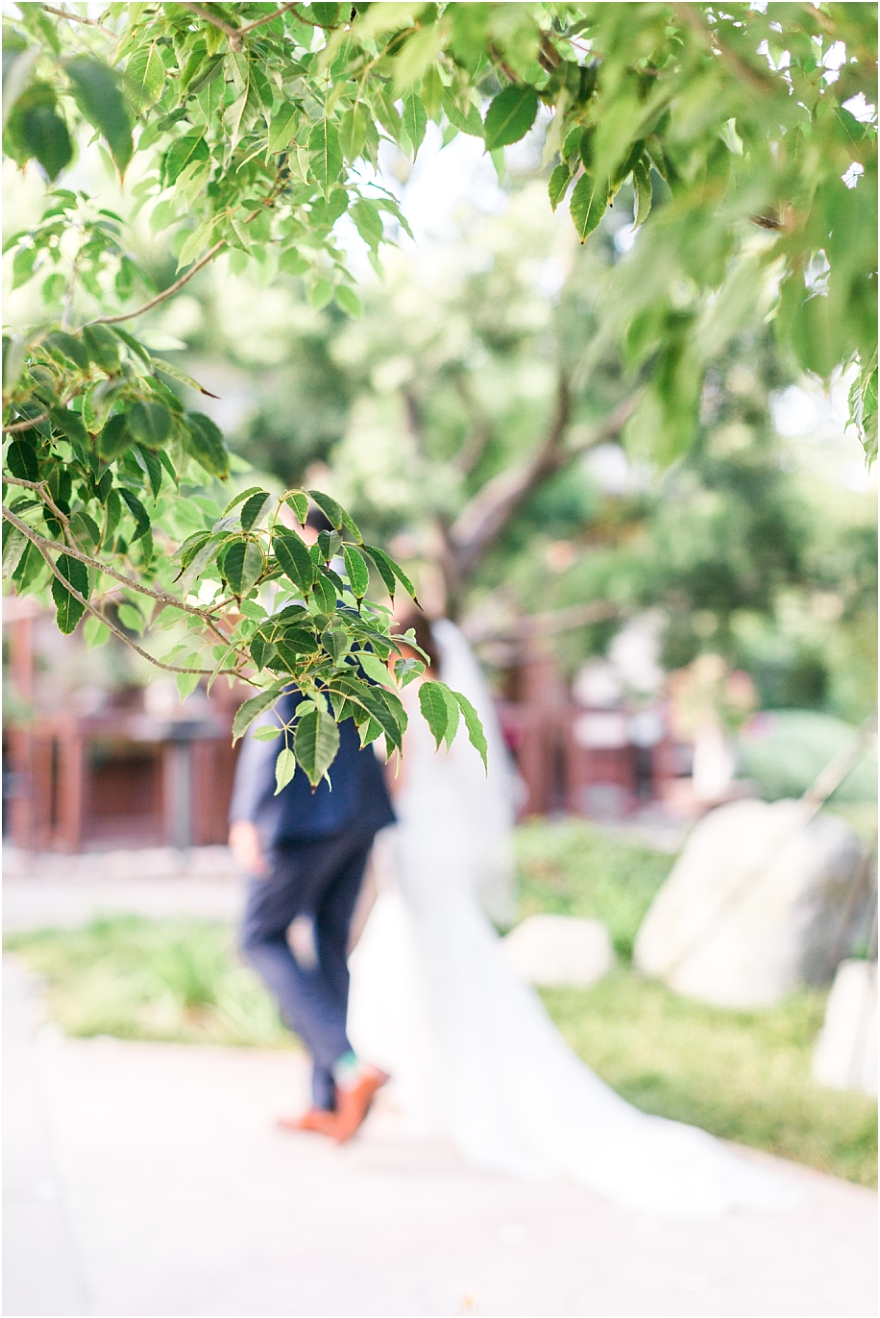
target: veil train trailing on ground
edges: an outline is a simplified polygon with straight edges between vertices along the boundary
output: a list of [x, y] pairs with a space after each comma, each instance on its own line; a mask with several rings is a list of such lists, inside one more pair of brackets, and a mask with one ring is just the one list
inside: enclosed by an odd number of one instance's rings
[[411, 720], [404, 761], [404, 782], [396, 802], [399, 824], [379, 839], [380, 892], [352, 959], [349, 1031], [355, 1048], [394, 1074], [397, 1099], [415, 1131], [450, 1137], [466, 1159], [480, 1167], [530, 1177], [570, 1176], [620, 1206], [687, 1218], [709, 1218], [735, 1208], [778, 1210], [794, 1203], [790, 1187], [734, 1155], [704, 1131], [639, 1112], [601, 1081], [565, 1044], [533, 990], [515, 976], [502, 957], [500, 941], [476, 898], [490, 852], [501, 856], [511, 818], [509, 783], [501, 766], [504, 753], [488, 693], [464, 638], [454, 625], [444, 620], [432, 626], [443, 677], [472, 699], [494, 744], [496, 768], [486, 781], [476, 752], [460, 741], [447, 753], [435, 753], [428, 731], [418, 719]]

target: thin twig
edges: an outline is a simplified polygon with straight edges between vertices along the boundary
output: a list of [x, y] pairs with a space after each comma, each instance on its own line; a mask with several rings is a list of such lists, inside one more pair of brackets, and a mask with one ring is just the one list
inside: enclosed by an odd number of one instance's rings
[[5, 425], [1, 428], [3, 434], [18, 432], [26, 430], [49, 419], [49, 412], [47, 411], [33, 418], [29, 418], [9, 425]]
[[18, 486], [30, 489], [38, 493], [43, 502], [48, 506], [53, 515], [59, 522], [67, 534], [70, 535], [69, 518], [58, 507], [52, 497], [51, 492], [46, 482], [33, 482], [6, 474], [3, 475], [3, 483]]
[[69, 21], [78, 23], [94, 27], [113, 37], [118, 35], [96, 20], [81, 16], [75, 13], [46, 4], [39, 6], [45, 11], [61, 17]]
[[241, 29], [232, 26], [222, 19], [216, 16], [199, 4], [182, 0], [182, 7], [186, 8], [204, 21], [218, 28], [230, 39], [230, 43], [237, 48], [240, 44]]
[[104, 324], [113, 324], [140, 316], [174, 295], [178, 291], [226, 245], [226, 239], [221, 239], [181, 277], [176, 282], [147, 302], [136, 309], [110, 316], [99, 317], [86, 323], [89, 325]]
[[[213, 670], [189, 668], [165, 663], [157, 659], [133, 641], [95, 606], [81, 594], [63, 574], [52, 559], [48, 549], [44, 547], [43, 538], [38, 535], [3, 508], [3, 515], [21, 530], [28, 540], [36, 547], [53, 574], [61, 583], [66, 591], [91, 615], [96, 617], [107, 627], [109, 631], [130, 648], [153, 665], [166, 671], [172, 672], [210, 676]], [[240, 671], [236, 669], [236, 676], [242, 676]]]
[[[122, 574], [115, 569], [79, 550], [41, 536], [3, 505], [2, 516], [30, 539], [40, 548], [44, 546], [47, 550], [67, 554], [117, 581], [121, 584], [158, 602], [167, 607], [173, 607], [198, 618], [208, 626], [221, 643], [228, 644], [228, 639], [217, 627], [213, 620], [206, 612], [175, 597], [162, 592], [158, 592]], [[17, 484], [28, 484], [13, 478], [3, 478]]]
[[719, 34], [706, 23], [705, 19], [694, 4], [687, 3], [674, 3], [673, 8], [680, 20], [701, 36], [732, 66], [739, 75], [763, 93], [776, 90], [776, 83], [772, 76], [764, 75], [760, 70], [755, 68], [720, 38]]

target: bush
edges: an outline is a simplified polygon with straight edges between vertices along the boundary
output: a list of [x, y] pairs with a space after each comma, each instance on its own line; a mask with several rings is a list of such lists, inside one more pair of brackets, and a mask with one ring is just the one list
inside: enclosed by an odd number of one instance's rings
[[629, 962], [638, 928], [651, 901], [671, 869], [674, 858], [632, 840], [601, 829], [585, 820], [571, 818], [553, 822], [537, 821], [524, 824], [516, 830], [517, 875], [520, 918], [543, 912], [598, 919], [606, 923], [619, 956]]

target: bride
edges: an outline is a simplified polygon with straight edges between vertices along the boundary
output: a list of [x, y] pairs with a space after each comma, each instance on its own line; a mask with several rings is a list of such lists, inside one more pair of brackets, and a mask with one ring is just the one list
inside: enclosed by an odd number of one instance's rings
[[489, 741], [489, 775], [464, 737], [457, 738], [448, 753], [436, 752], [425, 722], [418, 716], [416, 683], [406, 689], [410, 720], [395, 806], [400, 823], [380, 838], [376, 859], [379, 893], [350, 961], [349, 1033], [355, 1050], [391, 1073], [397, 1100], [414, 1132], [450, 1137], [466, 1161], [483, 1168], [526, 1177], [570, 1176], [617, 1205], [683, 1218], [709, 1218], [735, 1208], [779, 1209], [794, 1202], [788, 1186], [736, 1156], [702, 1130], [639, 1112], [599, 1079], [564, 1043], [537, 996], [505, 963], [499, 939], [479, 902], [500, 922], [510, 915], [510, 859], [513, 782], [490, 696], [464, 637], [450, 621], [433, 622], [424, 647], [437, 656], [430, 672], [467, 696], [477, 708]]

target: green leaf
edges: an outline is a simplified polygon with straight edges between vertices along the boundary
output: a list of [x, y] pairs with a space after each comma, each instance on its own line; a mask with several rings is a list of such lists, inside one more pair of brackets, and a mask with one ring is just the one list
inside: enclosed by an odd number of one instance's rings
[[353, 594], [359, 602], [365, 595], [369, 586], [369, 569], [361, 553], [353, 546], [345, 545], [343, 549], [343, 556], [347, 573]]
[[351, 206], [348, 213], [354, 221], [360, 236], [370, 249], [374, 252], [378, 250], [379, 244], [383, 241], [384, 229], [381, 213], [374, 202], [364, 199], [360, 199]]
[[397, 659], [394, 664], [394, 674], [399, 684], [404, 688], [418, 678], [426, 671], [426, 664], [418, 659], [413, 658]]
[[437, 750], [445, 736], [450, 717], [450, 708], [445, 694], [440, 683], [430, 680], [422, 683], [419, 689], [419, 700], [422, 713], [435, 740]]
[[136, 112], [141, 113], [156, 103], [162, 94], [165, 78], [165, 69], [155, 43], [135, 52], [128, 61], [124, 76], [125, 88]]
[[88, 369], [90, 360], [88, 350], [82, 340], [64, 331], [56, 330], [46, 336], [46, 345], [56, 358], [59, 354], [75, 364], [79, 369], [84, 371]]
[[336, 756], [340, 740], [339, 730], [332, 716], [313, 706], [298, 722], [294, 742], [296, 761], [301, 765], [313, 787], [317, 786], [327, 772]]
[[396, 578], [414, 601], [418, 602], [413, 584], [397, 563], [384, 551], [376, 547], [364, 545], [363, 549], [370, 556], [380, 573], [393, 600], [395, 589], [394, 582]]
[[218, 397], [202, 386], [192, 377], [175, 365], [160, 358], [153, 357], [152, 364], [154, 370], [167, 375], [191, 389], [204, 395], [214, 398]]
[[343, 165], [343, 155], [337, 128], [327, 119], [321, 119], [313, 128], [309, 136], [308, 147], [311, 173], [327, 197], [342, 171]]
[[33, 446], [24, 439], [14, 439], [10, 444], [7, 454], [6, 463], [11, 474], [19, 479], [35, 482], [39, 480], [39, 470], [36, 452]]
[[185, 419], [187, 435], [185, 442], [187, 450], [211, 475], [224, 479], [229, 475], [229, 454], [226, 448], [221, 431], [209, 417], [199, 413], [187, 413]]
[[414, 159], [424, 139], [427, 125], [427, 111], [419, 96], [414, 92], [408, 92], [403, 99], [403, 125], [412, 148]]
[[160, 492], [162, 484], [162, 466], [153, 450], [138, 447], [136, 451], [145, 467], [153, 497], [157, 498]]
[[273, 118], [269, 129], [268, 140], [268, 148], [270, 153], [275, 154], [280, 152], [289, 146], [295, 135], [298, 125], [300, 112], [294, 103], [289, 102], [282, 105]]
[[255, 741], [265, 741], [276, 740], [282, 733], [282, 729], [280, 725], [273, 726], [269, 725], [264, 725], [257, 728], [252, 735]]
[[336, 530], [341, 531], [344, 527], [362, 544], [362, 538], [358, 528], [353, 520], [343, 507], [330, 496], [315, 490], [309, 490], [308, 494], [323, 512]]
[[458, 727], [460, 712], [459, 707], [450, 688], [444, 683], [438, 681], [437, 685], [440, 686], [447, 704], [448, 720], [444, 738], [448, 749], [450, 748]]
[[296, 757], [291, 749], [284, 747], [278, 754], [275, 765], [275, 773], [276, 787], [274, 795], [278, 795], [293, 779], [296, 768]]
[[247, 595], [262, 574], [265, 565], [262, 552], [258, 544], [252, 541], [237, 540], [232, 543], [223, 559], [223, 570], [230, 587], [235, 595], [240, 598]]
[[71, 409], [59, 408], [53, 408], [50, 412], [52, 424], [73, 443], [84, 446], [88, 444], [88, 435], [82, 417]]
[[[53, 575], [51, 591], [56, 607], [56, 622], [63, 634], [71, 634], [85, 611], [84, 605], [69, 592], [58, 578]], [[55, 564], [63, 576], [81, 596], [88, 599], [89, 591], [88, 570], [84, 564], [66, 554], [61, 554]]]
[[245, 702], [235, 714], [232, 725], [233, 744], [242, 737], [250, 725], [258, 716], [275, 703], [289, 681], [289, 677], [284, 677]]
[[340, 144], [346, 161], [352, 163], [361, 155], [366, 141], [366, 114], [362, 105], [356, 103], [349, 107], [342, 117], [339, 130], [340, 136]]
[[508, 86], [492, 100], [485, 118], [485, 131], [486, 149], [490, 151], [520, 141], [531, 128], [537, 115], [538, 95], [534, 87], [526, 86]]
[[571, 177], [570, 170], [564, 162], [555, 167], [551, 175], [548, 187], [548, 192], [552, 209], [555, 211], [567, 188]]
[[116, 337], [103, 325], [85, 326], [82, 331], [83, 341], [92, 360], [104, 371], [109, 375], [117, 374], [120, 368], [119, 351]]
[[251, 486], [236, 495], [226, 506], [222, 513], [224, 517], [239, 504], [243, 502], [255, 494], [260, 494], [264, 497], [267, 497], [267, 492], [260, 486]]
[[249, 496], [244, 503], [240, 517], [242, 528], [248, 530], [252, 529], [268, 512], [275, 497], [262, 490]]
[[136, 523], [136, 532], [130, 543], [134, 543], [151, 530], [151, 522], [146, 510], [140, 500], [130, 491], [120, 485], [119, 492], [135, 519]]
[[139, 635], [143, 633], [145, 626], [145, 622], [141, 613], [130, 604], [123, 603], [118, 606], [118, 612], [119, 620], [126, 629]]
[[83, 627], [83, 634], [88, 651], [97, 648], [108, 642], [111, 635], [108, 627], [96, 615], [89, 615]]
[[210, 151], [202, 130], [196, 130], [178, 138], [169, 148], [164, 160], [164, 180], [167, 186], [171, 186], [186, 167], [195, 161], [207, 161], [210, 157]]
[[276, 530], [272, 543], [272, 548], [280, 567], [285, 574], [305, 594], [310, 588], [315, 578], [315, 567], [305, 544], [295, 533]]
[[391, 674], [376, 654], [369, 651], [358, 651], [356, 657], [365, 675], [380, 686], [393, 689], [394, 685]]
[[107, 462], [111, 462], [129, 448], [133, 441], [133, 435], [128, 427], [128, 414], [116, 414], [109, 418], [97, 438], [97, 446], [100, 457]]
[[105, 64], [86, 56], [78, 56], [67, 63], [66, 70], [72, 84], [75, 96], [84, 115], [104, 136], [119, 171], [122, 175], [130, 162], [133, 149], [131, 127], [125, 102], [114, 74]]
[[303, 492], [295, 491], [286, 495], [284, 502], [290, 507], [300, 524], [304, 527], [308, 514], [308, 498]]
[[468, 135], [483, 138], [485, 134], [484, 124], [475, 106], [469, 104], [467, 114], [462, 113], [451, 94], [447, 90], [443, 97], [443, 108], [451, 124], [460, 131]]
[[363, 314], [363, 305], [355, 292], [349, 285], [342, 283], [335, 287], [335, 299], [339, 306], [350, 316], [354, 319], [359, 319]]
[[179, 673], [176, 679], [176, 683], [179, 695], [181, 700], [185, 700], [195, 690], [199, 683], [200, 675], [197, 671], [192, 673]]
[[641, 160], [633, 169], [633, 181], [635, 193], [635, 207], [634, 228], [640, 226], [646, 219], [650, 211], [652, 203], [652, 190], [649, 167]]
[[604, 215], [606, 207], [607, 193], [605, 188], [599, 186], [593, 176], [585, 172], [577, 182], [571, 196], [570, 205], [571, 216], [582, 245], [590, 233], [596, 229]]
[[323, 613], [331, 614], [336, 610], [337, 596], [337, 590], [328, 573], [322, 567], [312, 588], [313, 597]]
[[73, 154], [72, 143], [65, 121], [58, 112], [54, 90], [45, 82], [33, 82], [15, 102], [10, 112], [4, 135], [5, 142], [23, 165], [31, 157], [38, 161], [52, 182], [70, 162]]
[[127, 413], [128, 426], [134, 441], [150, 449], [162, 448], [170, 435], [172, 424], [172, 416], [168, 408], [160, 402], [138, 400]]
[[486, 770], [488, 770], [487, 757], [488, 746], [482, 724], [474, 707], [461, 693], [450, 689], [450, 693], [457, 703], [462, 713], [471, 743], [480, 755]]
[[2, 563], [4, 579], [12, 578], [30, 542], [21, 531], [4, 522], [3, 528], [2, 549]]

